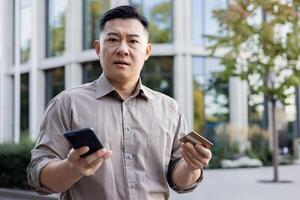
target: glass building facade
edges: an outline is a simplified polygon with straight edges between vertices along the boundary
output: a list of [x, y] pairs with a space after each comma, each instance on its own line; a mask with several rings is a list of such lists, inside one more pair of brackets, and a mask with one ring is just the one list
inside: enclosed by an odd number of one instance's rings
[[[6, 113], [7, 117], [1, 114], [0, 121], [0, 143], [7, 141], [19, 142], [25, 134], [33, 140], [37, 138], [41, 118], [46, 106], [53, 97], [65, 89], [97, 79], [102, 72], [99, 60], [93, 49], [93, 41], [98, 38], [99, 27], [99, 19], [104, 12], [113, 7], [125, 4], [133, 5], [149, 19], [150, 41], [153, 45], [153, 54], [145, 64], [141, 76], [144, 84], [153, 89], [161, 92], [176, 99], [180, 105], [187, 120], [189, 128], [203, 133], [207, 136], [213, 138], [215, 134], [215, 128], [223, 124], [232, 124], [236, 126], [254, 125], [265, 127], [268, 122], [267, 107], [263, 96], [249, 96], [247, 91], [242, 89], [240, 81], [223, 81], [217, 78], [216, 73], [224, 69], [219, 59], [207, 56], [205, 47], [210, 44], [205, 36], [216, 34], [219, 26], [212, 16], [213, 9], [227, 7], [227, 0], [206, 1], [192, 0], [121, 0], [84, 0], [76, 1], [58, 0], [43, 0], [39, 1], [25, 0], [2, 0], [0, 6], [2, 13], [0, 22], [4, 31], [1, 35], [1, 46], [0, 103], [1, 113]], [[283, 107], [285, 114], [286, 130], [295, 135], [296, 105], [295, 98], [291, 97], [289, 106]], [[246, 104], [237, 102], [244, 102], [246, 98]]]

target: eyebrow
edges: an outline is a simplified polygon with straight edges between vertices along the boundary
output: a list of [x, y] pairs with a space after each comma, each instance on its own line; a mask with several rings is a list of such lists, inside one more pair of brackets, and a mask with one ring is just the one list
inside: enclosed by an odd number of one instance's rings
[[[107, 33], [107, 36], [119, 36], [120, 34], [116, 32], [111, 32]], [[128, 37], [142, 37], [138, 34], [127, 34]]]

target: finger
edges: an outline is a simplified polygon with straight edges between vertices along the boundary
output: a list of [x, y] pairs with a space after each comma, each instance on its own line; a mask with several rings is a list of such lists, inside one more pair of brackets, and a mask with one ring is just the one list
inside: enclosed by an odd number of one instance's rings
[[95, 160], [88, 165], [86, 166], [89, 168], [94, 168], [95, 170], [101, 165], [104, 160], [101, 158], [99, 158]]
[[194, 170], [198, 169], [200, 169], [198, 168], [202, 166], [199, 166], [193, 162], [190, 158], [186, 153], [182, 151], [182, 156], [184, 159], [186, 163], [189, 167], [190, 168], [192, 169], [190, 170]]
[[188, 154], [191, 156], [189, 157], [194, 157], [198, 160], [201, 160], [202, 158], [202, 156], [191, 143], [187, 143], [182, 145], [182, 150], [183, 148], [186, 152], [190, 152]]
[[77, 157], [78, 157], [79, 159], [80, 155], [87, 153], [89, 151], [89, 147], [88, 146], [84, 146], [76, 149], [74, 149], [74, 153], [76, 156]]
[[110, 157], [111, 151], [107, 150], [103, 148], [104, 149], [101, 149], [91, 154], [84, 158], [84, 161], [87, 165], [91, 163], [100, 158], [103, 159], [105, 159], [107, 157], [108, 159], [109, 155]]
[[207, 148], [199, 144], [196, 144], [195, 147], [198, 152], [204, 157], [209, 159], [213, 156], [212, 155], [211, 151]]
[[[195, 165], [196, 164], [198, 167], [200, 162], [201, 166], [201, 167], [206, 166], [208, 165], [210, 158], [209, 156], [209, 158], [203, 157], [197, 150], [196, 151], [194, 146], [190, 144], [189, 146], [187, 145], [182, 146], [182, 149], [185, 153]], [[209, 151], [208, 149], [209, 153], [211, 153], [210, 150]]]
[[84, 152], [88, 152], [89, 148], [87, 147], [80, 147], [82, 148], [74, 149], [72, 148], [69, 153], [67, 157], [67, 158], [70, 162], [75, 163], [79, 158], [80, 160], [80, 155], [86, 153]]
[[105, 160], [111, 157], [112, 155], [112, 151], [108, 150], [103, 156], [102, 158]]

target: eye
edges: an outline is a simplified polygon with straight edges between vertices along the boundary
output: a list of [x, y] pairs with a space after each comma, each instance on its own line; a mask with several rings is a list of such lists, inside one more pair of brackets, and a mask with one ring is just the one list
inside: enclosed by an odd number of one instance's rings
[[135, 44], [139, 43], [138, 42], [137, 40], [133, 39], [132, 40], [131, 38], [130, 43]]
[[115, 43], [113, 42], [118, 42], [118, 39], [116, 38], [108, 38], [107, 41], [111, 42]]

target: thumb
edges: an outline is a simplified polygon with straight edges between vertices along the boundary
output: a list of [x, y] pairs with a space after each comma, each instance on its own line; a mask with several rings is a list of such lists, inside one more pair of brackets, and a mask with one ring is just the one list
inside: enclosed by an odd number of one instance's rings
[[89, 151], [89, 147], [87, 146], [82, 146], [84, 147], [79, 147], [81, 148], [74, 149], [74, 153], [79, 157], [79, 156], [88, 152]]

